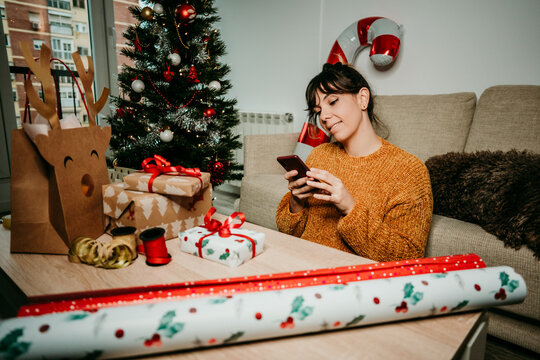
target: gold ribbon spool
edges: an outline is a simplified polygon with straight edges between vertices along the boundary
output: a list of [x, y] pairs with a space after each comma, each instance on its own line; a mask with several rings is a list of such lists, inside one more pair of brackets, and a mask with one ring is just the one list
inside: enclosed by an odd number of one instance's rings
[[75, 239], [70, 248], [68, 255], [69, 261], [75, 263], [83, 263], [99, 267], [110, 269], [127, 267], [134, 261], [137, 256], [135, 234], [126, 234], [114, 236], [110, 242], [106, 243], [87, 237], [79, 237]]

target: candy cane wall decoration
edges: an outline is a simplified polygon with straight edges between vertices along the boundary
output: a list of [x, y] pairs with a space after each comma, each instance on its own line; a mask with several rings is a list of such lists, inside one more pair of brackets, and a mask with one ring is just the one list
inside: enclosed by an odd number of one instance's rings
[[332, 63], [340, 62], [344, 64], [353, 63], [357, 54], [364, 48], [371, 44], [370, 57], [371, 61], [377, 66], [385, 66], [391, 64], [397, 57], [403, 33], [403, 28], [390, 19], [382, 17], [368, 17], [353, 23], [343, 31], [335, 42], [332, 48], [329, 56], [327, 62]]

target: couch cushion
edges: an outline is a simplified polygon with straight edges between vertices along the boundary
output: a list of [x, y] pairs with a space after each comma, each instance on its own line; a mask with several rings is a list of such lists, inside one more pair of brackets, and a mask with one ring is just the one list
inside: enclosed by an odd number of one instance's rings
[[244, 213], [247, 221], [271, 229], [277, 230], [275, 215], [278, 205], [284, 195], [288, 190], [288, 184], [282, 175], [250, 175], [252, 176], [242, 178], [239, 210]]
[[470, 91], [466, 93], [460, 93], [436, 95], [410, 95], [376, 96], [374, 112], [389, 129], [389, 136], [387, 140], [424, 161], [432, 156], [453, 151], [463, 151], [475, 109], [476, 101], [476, 95]]
[[533, 253], [530, 249], [523, 247], [519, 250], [504, 247], [503, 243], [494, 236], [486, 232], [478, 225], [438, 215], [434, 215], [426, 249], [426, 256], [442, 256], [456, 254], [474, 253], [480, 256], [488, 267], [506, 265], [514, 268], [523, 278], [527, 286], [528, 293], [524, 302], [520, 304], [504, 306], [499, 308], [503, 311], [517, 314], [540, 321], [540, 276], [540, 261], [534, 258]]
[[513, 85], [496, 86], [486, 89], [480, 97], [467, 142], [465, 148], [466, 153], [478, 150], [507, 150], [516, 149], [521, 150], [528, 149], [540, 154], [540, 86]]

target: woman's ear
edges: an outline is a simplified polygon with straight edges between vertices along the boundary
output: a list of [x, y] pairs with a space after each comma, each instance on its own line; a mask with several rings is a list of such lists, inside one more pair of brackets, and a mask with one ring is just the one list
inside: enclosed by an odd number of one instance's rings
[[369, 90], [365, 87], [364, 87], [360, 89], [357, 95], [357, 101], [359, 105], [362, 110], [366, 110], [368, 106], [370, 98], [370, 94]]

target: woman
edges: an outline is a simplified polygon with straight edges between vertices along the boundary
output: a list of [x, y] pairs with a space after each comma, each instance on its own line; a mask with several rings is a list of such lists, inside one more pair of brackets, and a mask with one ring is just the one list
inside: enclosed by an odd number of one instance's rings
[[313, 78], [306, 89], [306, 97], [310, 120], [318, 118], [322, 127], [327, 130], [335, 141], [318, 146], [310, 154], [306, 161], [311, 170], [306, 176], [295, 181], [296, 170], [285, 173], [285, 178], [289, 183], [289, 191], [281, 200], [276, 213], [276, 222], [280, 231], [318, 243], [353, 253], [379, 262], [423, 257], [432, 217], [433, 202], [429, 174], [423, 163], [417, 158], [376, 135], [373, 124], [378, 124], [373, 112], [373, 101], [368, 83], [354, 68], [338, 63], [334, 65], [325, 64], [321, 73]]

